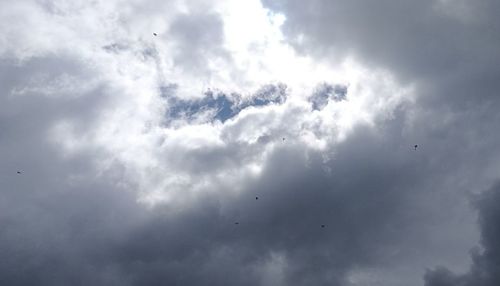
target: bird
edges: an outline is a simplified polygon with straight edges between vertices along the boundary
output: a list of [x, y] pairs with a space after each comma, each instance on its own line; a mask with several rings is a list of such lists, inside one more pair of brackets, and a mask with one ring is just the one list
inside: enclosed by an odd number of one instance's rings
[[157, 33], [153, 33], [154, 36], [157, 36]]
[[254, 198], [257, 200], [260, 198], [256, 197]]
[[323, 224], [322, 223], [321, 228], [325, 228], [325, 225]]
[[240, 222], [235, 222], [235, 225], [238, 225], [239, 223]]
[[417, 150], [418, 145], [414, 145], [414, 150]]
[[283, 136], [282, 140], [285, 141], [285, 138]]
[[17, 171], [17, 174], [21, 174], [21, 171]]

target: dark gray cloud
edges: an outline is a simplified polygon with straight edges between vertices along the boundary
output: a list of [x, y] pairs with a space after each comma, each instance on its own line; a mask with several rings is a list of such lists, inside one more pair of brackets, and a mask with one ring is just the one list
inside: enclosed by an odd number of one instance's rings
[[499, 68], [500, 56], [498, 52], [500, 41], [496, 35], [500, 30], [500, 24], [496, 15], [500, 10], [500, 6], [497, 1], [489, 0], [473, 2], [461, 1], [393, 1], [389, 0], [370, 3], [362, 1], [331, 1], [315, 0], [306, 4], [300, 1], [263, 1], [269, 7], [285, 14], [287, 19], [283, 27], [289, 42], [298, 50], [306, 54], [312, 54], [321, 59], [335, 62], [347, 55], [353, 56], [374, 67], [388, 69], [402, 81], [417, 84], [419, 99], [426, 108], [436, 108], [440, 112], [449, 107], [458, 108], [462, 112], [472, 106], [493, 104], [497, 104], [498, 86], [496, 78], [500, 72]]
[[[459, 73], [475, 71], [494, 67], [492, 61], [499, 61], [496, 49], [499, 44], [498, 37], [493, 36], [500, 27], [495, 15], [500, 9], [497, 2], [487, 0], [478, 2], [448, 1], [422, 1], [417, 3], [410, 1], [393, 1], [389, 0], [375, 3], [366, 3], [362, 1], [330, 1], [316, 0], [306, 4], [299, 1], [263, 1], [271, 8], [284, 13], [287, 18], [284, 29], [291, 40], [299, 49], [324, 55], [331, 51], [340, 55], [354, 53], [369, 62], [397, 70], [397, 75], [412, 81], [424, 79], [431, 80], [448, 76], [448, 72]], [[463, 4], [464, 14], [459, 14], [454, 11], [459, 3]]]
[[0, 236], [0, 251], [3, 258], [0, 264], [0, 283], [7, 285], [38, 285], [91, 284], [106, 277], [99, 277], [102, 273], [95, 273], [96, 264], [86, 262], [85, 255], [98, 258], [102, 241], [118, 237], [124, 228], [135, 220], [133, 196], [125, 187], [119, 188], [116, 183], [123, 175], [121, 170], [110, 170], [103, 177], [96, 173], [94, 163], [103, 158], [104, 152], [92, 148], [75, 156], [66, 157], [59, 146], [53, 143], [49, 130], [62, 120], [70, 120], [82, 132], [94, 128], [99, 114], [105, 109], [110, 99], [106, 85], [101, 83], [74, 96], [72, 89], [62, 89], [46, 94], [37, 88], [18, 94], [12, 92], [17, 88], [32, 87], [32, 78], [37, 78], [39, 73], [52, 80], [62, 74], [82, 73], [88, 66], [72, 57], [61, 56], [56, 58], [33, 59], [22, 64], [3, 63], [2, 68], [2, 95], [0, 99], [0, 155], [2, 159], [0, 166], [0, 224], [3, 230]]
[[470, 271], [466, 274], [456, 274], [444, 267], [439, 267], [431, 271], [428, 271], [425, 276], [426, 286], [437, 286], [460, 285], [464, 286], [473, 285], [487, 286], [500, 284], [500, 259], [498, 242], [500, 238], [500, 229], [499, 225], [500, 217], [500, 208], [498, 204], [500, 197], [500, 189], [498, 184], [497, 184], [486, 192], [480, 195], [475, 198], [475, 205], [479, 212], [479, 223], [481, 231], [481, 249], [477, 248], [472, 251], [472, 265]]
[[[479, 1], [475, 2], [457, 1], [387, 1], [368, 3], [361, 1], [314, 1], [306, 3], [293, 1], [263, 1], [273, 10], [284, 13], [287, 18], [284, 28], [288, 40], [298, 51], [325, 60], [335, 61], [346, 55], [352, 56], [373, 67], [387, 69], [402, 81], [416, 84], [416, 105], [412, 111], [414, 123], [410, 128], [404, 128], [426, 153], [431, 152], [437, 157], [431, 160], [440, 174], [453, 173], [453, 183], [441, 191], [460, 195], [466, 192], [480, 192], [498, 179], [493, 170], [497, 168], [498, 150], [494, 145], [500, 139], [494, 130], [500, 121], [496, 111], [500, 103], [496, 78], [500, 73], [499, 38], [493, 35], [500, 33], [500, 22], [495, 15], [500, 9], [497, 1]], [[490, 254], [497, 248], [490, 230], [496, 225], [487, 213], [491, 211], [484, 200], [479, 207], [480, 223], [485, 253], [473, 256], [473, 267], [469, 275], [455, 275], [452, 271], [442, 267], [426, 275], [427, 285], [495, 285], [496, 280], [493, 268], [495, 263]], [[489, 195], [490, 203], [499, 202], [495, 195]]]
[[[190, 285], [231, 283], [237, 285], [266, 285], [265, 274], [274, 263], [274, 285], [346, 285], [353, 268], [360, 268], [376, 265], [393, 265], [415, 251], [427, 251], [425, 227], [436, 215], [428, 215], [442, 206], [443, 201], [432, 202], [447, 193], [433, 194], [434, 188], [427, 185], [437, 178], [446, 175], [430, 163], [431, 154], [414, 153], [410, 145], [394, 149], [405, 118], [399, 117], [380, 123], [384, 127], [376, 133], [367, 126], [359, 127], [349, 139], [335, 147], [333, 160], [325, 161], [321, 152], [310, 151], [303, 153], [299, 144], [276, 150], [266, 161], [261, 178], [249, 179], [242, 194], [232, 194], [227, 190], [198, 196], [195, 202], [180, 210], [158, 207], [152, 212], [137, 205], [127, 189], [135, 187], [117, 188], [116, 181], [127, 182], [123, 167], [117, 166], [97, 178], [88, 162], [91, 152], [70, 160], [59, 159], [53, 150], [45, 151], [51, 168], [33, 166], [22, 175], [4, 174], [12, 190], [4, 197], [2, 251], [10, 258], [3, 261], [0, 276], [3, 282], [10, 285], [64, 285], [68, 283], [91, 283], [95, 285], [155, 285], [159, 283]], [[81, 176], [75, 183], [68, 179], [72, 174]], [[235, 146], [236, 157], [242, 148]], [[214, 159], [196, 159], [208, 163]], [[420, 213], [424, 205], [427, 214]], [[42, 179], [41, 169], [46, 170]], [[214, 151], [206, 150], [209, 155]]]
[[[374, 88], [374, 105], [388, 98], [391, 91], [364, 81], [351, 88], [333, 84], [322, 84], [298, 101], [286, 84], [268, 84], [248, 96], [213, 93], [202, 99], [176, 98], [179, 76], [170, 70], [188, 70], [191, 77], [208, 76], [219, 59], [229, 66], [233, 57], [225, 45], [223, 13], [194, 1], [185, 4], [150, 1], [139, 4], [99, 6], [81, 4], [66, 7], [62, 2], [43, 1], [42, 10], [36, 2], [7, 9], [32, 12], [24, 29], [37, 28], [33, 36], [13, 28], [21, 37], [0, 50], [0, 272], [1, 285], [351, 285], [498, 285], [498, 186], [478, 195], [498, 180], [500, 153], [496, 130], [500, 120], [495, 78], [498, 74], [497, 4], [491, 0], [468, 3], [460, 1], [385, 1], [374, 3], [317, 0], [309, 2], [281, 1], [266, 4], [286, 15], [285, 38], [299, 51], [319, 61], [332, 62], [350, 54], [372, 69], [386, 68], [398, 81], [415, 85], [415, 98], [375, 111], [371, 122], [355, 121], [340, 137], [335, 112], [344, 112], [340, 107], [360, 99], [357, 93]], [[196, 116], [205, 110], [216, 112], [206, 121], [164, 126], [165, 120]], [[150, 207], [142, 200], [158, 193], [170, 199]], [[471, 270], [467, 272], [469, 252], [477, 243], [477, 226], [481, 233], [480, 249], [473, 252]], [[137, 34], [150, 36], [153, 25], [160, 35], [150, 42]], [[73, 16], [93, 25], [74, 24]], [[475, 197], [475, 208], [470, 208], [469, 197]], [[480, 223], [476, 225], [475, 209]]]

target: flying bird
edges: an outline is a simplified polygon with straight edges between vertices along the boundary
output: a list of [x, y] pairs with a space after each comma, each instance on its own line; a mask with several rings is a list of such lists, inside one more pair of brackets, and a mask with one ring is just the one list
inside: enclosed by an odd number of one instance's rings
[[254, 198], [257, 200], [260, 198], [256, 197]]
[[325, 227], [324, 223], [322, 226], [321, 224], [321, 228], [325, 228]]
[[240, 222], [235, 222], [235, 225], [238, 225], [239, 223]]
[[285, 138], [283, 136], [282, 140], [285, 141]]
[[21, 174], [21, 171], [17, 171], [17, 174]]
[[153, 33], [154, 36], [157, 36], [157, 33]]
[[417, 150], [418, 145], [414, 145], [414, 150]]

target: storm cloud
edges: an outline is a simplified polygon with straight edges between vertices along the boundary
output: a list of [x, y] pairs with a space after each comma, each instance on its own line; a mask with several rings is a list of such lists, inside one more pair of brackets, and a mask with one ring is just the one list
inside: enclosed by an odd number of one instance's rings
[[74, 2], [29, 0], [2, 4], [0, 32], [0, 274], [1, 285], [427, 285], [498, 285], [498, 268], [500, 135], [495, 131], [500, 124], [498, 86], [500, 51], [498, 14], [500, 7], [495, 1], [346, 1], [141, 1]]
[[496, 285], [500, 280], [499, 270], [500, 258], [498, 253], [499, 227], [499, 218], [500, 213], [498, 205], [499, 195], [499, 187], [497, 183], [489, 190], [474, 198], [474, 204], [479, 212], [479, 223], [481, 231], [481, 240], [480, 247], [471, 250], [472, 264], [468, 273], [464, 274], [457, 274], [444, 267], [439, 267], [433, 270], [429, 270], [425, 275], [426, 285], [432, 286], [437, 285], [441, 285], [445, 286], [450, 285]]

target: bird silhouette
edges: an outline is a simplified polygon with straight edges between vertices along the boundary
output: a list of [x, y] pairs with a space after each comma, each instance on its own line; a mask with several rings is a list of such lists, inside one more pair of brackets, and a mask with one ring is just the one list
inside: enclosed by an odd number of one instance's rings
[[21, 171], [17, 171], [17, 174], [21, 174]]
[[254, 198], [257, 200], [260, 198], [256, 197]]
[[157, 36], [157, 33], [153, 33], [154, 36]]
[[325, 228], [325, 225], [321, 225], [321, 228]]
[[414, 150], [417, 150], [418, 145], [414, 145]]

